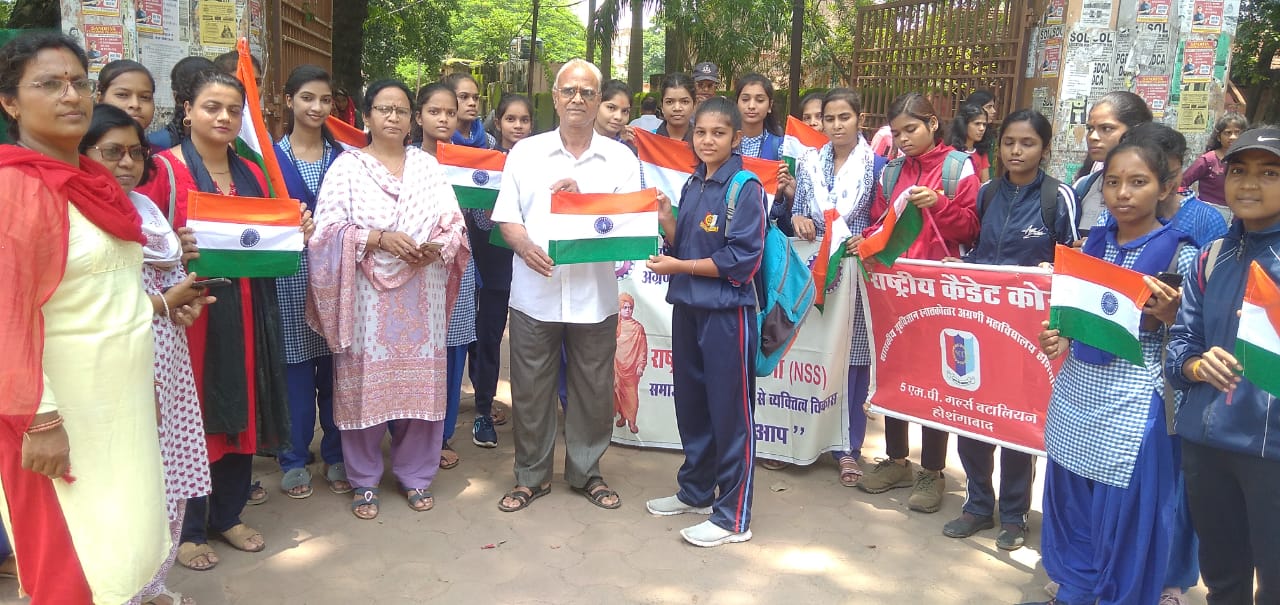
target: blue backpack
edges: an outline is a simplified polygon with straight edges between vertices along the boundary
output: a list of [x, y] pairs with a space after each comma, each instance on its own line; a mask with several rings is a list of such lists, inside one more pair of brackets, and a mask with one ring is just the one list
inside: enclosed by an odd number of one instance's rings
[[[757, 310], [758, 346], [755, 357], [755, 375], [761, 377], [771, 375], [793, 343], [805, 318], [812, 307], [816, 296], [816, 290], [808, 264], [793, 248], [788, 238], [770, 221], [766, 221], [765, 243], [759, 269], [754, 281], [758, 302]], [[726, 193], [726, 234], [740, 193], [745, 184], [758, 178], [752, 173], [742, 169], [732, 178]]]

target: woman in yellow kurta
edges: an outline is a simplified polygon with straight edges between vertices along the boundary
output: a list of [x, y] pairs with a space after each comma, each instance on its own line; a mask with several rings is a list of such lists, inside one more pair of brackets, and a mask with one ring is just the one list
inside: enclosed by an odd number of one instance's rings
[[91, 120], [93, 83], [87, 79], [87, 57], [74, 41], [55, 33], [20, 35], [0, 49], [0, 105], [11, 122], [9, 135], [19, 144], [0, 146], [0, 271], [6, 289], [0, 296], [0, 510], [14, 545], [21, 584], [34, 605], [95, 603], [117, 605], [131, 599], [153, 576], [169, 550], [163, 479], [157, 438], [151, 321], [154, 309], [142, 289], [142, 235], [138, 215], [108, 170], [76, 152]]

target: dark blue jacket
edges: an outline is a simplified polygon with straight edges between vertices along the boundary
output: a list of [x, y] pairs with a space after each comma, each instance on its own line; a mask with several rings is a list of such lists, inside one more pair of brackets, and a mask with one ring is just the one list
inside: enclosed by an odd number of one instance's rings
[[1199, 444], [1272, 460], [1280, 460], [1280, 402], [1244, 378], [1230, 395], [1222, 393], [1206, 383], [1189, 381], [1181, 370], [1187, 360], [1214, 346], [1233, 352], [1239, 325], [1237, 312], [1242, 306], [1248, 267], [1256, 260], [1274, 280], [1280, 278], [1280, 224], [1255, 232], [1244, 232], [1242, 222], [1233, 221], [1207, 284], [1203, 278], [1208, 249], [1202, 251], [1183, 287], [1183, 299], [1176, 323], [1172, 328], [1165, 374], [1172, 386], [1186, 392], [1175, 418], [1175, 430], [1183, 438]]
[[753, 284], [763, 253], [767, 215], [763, 189], [757, 181], [748, 182], [740, 191], [732, 221], [725, 219], [727, 188], [734, 175], [743, 168], [742, 155], [735, 153], [713, 174], [707, 177], [705, 164], [700, 163], [682, 191], [676, 225], [676, 241], [670, 256], [682, 259], [711, 258], [721, 275], [717, 278], [678, 274], [671, 275], [666, 300], [672, 304], [682, 304], [698, 308], [717, 310], [757, 305], [756, 291]]
[[[1056, 224], [1051, 227], [1045, 225], [1041, 204], [1041, 186], [1046, 174], [1041, 170], [1036, 179], [1028, 185], [1016, 187], [1004, 177], [984, 184], [979, 190], [976, 210], [980, 220], [980, 232], [976, 245], [965, 257], [966, 262], [997, 265], [1035, 266], [1042, 262], [1053, 262], [1055, 245], [1059, 243], [1069, 245], [1079, 238], [1076, 229], [1074, 212], [1076, 205], [1074, 194], [1068, 184], [1058, 186]], [[996, 191], [990, 201], [986, 201], [992, 187]]]
[[782, 159], [781, 150], [784, 139], [783, 137], [766, 130], [764, 133], [764, 139], [761, 144], [760, 152], [758, 157], [761, 159], [778, 161]]

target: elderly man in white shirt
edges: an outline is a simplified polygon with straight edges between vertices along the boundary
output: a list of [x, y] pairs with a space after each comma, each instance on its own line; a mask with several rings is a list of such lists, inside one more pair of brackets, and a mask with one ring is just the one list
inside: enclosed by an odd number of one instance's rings
[[631, 192], [640, 190], [639, 168], [634, 155], [622, 144], [594, 133], [593, 124], [600, 100], [601, 76], [596, 66], [580, 59], [567, 62], [557, 75], [552, 97], [561, 124], [557, 130], [524, 139], [508, 156], [499, 195], [492, 216], [515, 253], [511, 286], [509, 333], [516, 485], [497, 505], [505, 512], [519, 511], [550, 490], [557, 425], [556, 390], [562, 346], [567, 354], [568, 407], [565, 412], [566, 481], [595, 505], [613, 510], [621, 505], [620, 497], [603, 481], [598, 464], [611, 440], [613, 414], [613, 365], [616, 343], [618, 289], [612, 262], [555, 266], [545, 250], [557, 227], [550, 218], [550, 197], [557, 190], [597, 193]]

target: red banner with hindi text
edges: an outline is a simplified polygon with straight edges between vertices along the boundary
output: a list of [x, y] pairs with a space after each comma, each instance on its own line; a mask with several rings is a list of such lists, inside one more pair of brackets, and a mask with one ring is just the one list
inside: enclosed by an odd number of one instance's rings
[[1043, 455], [1043, 431], [1048, 401], [1058, 366], [1041, 353], [1037, 344], [1042, 321], [1047, 320], [1051, 276], [1049, 271], [1035, 268], [946, 263], [900, 259], [892, 268], [869, 262], [864, 280], [876, 388], [871, 398], [873, 408], [882, 413], [1030, 453]]

